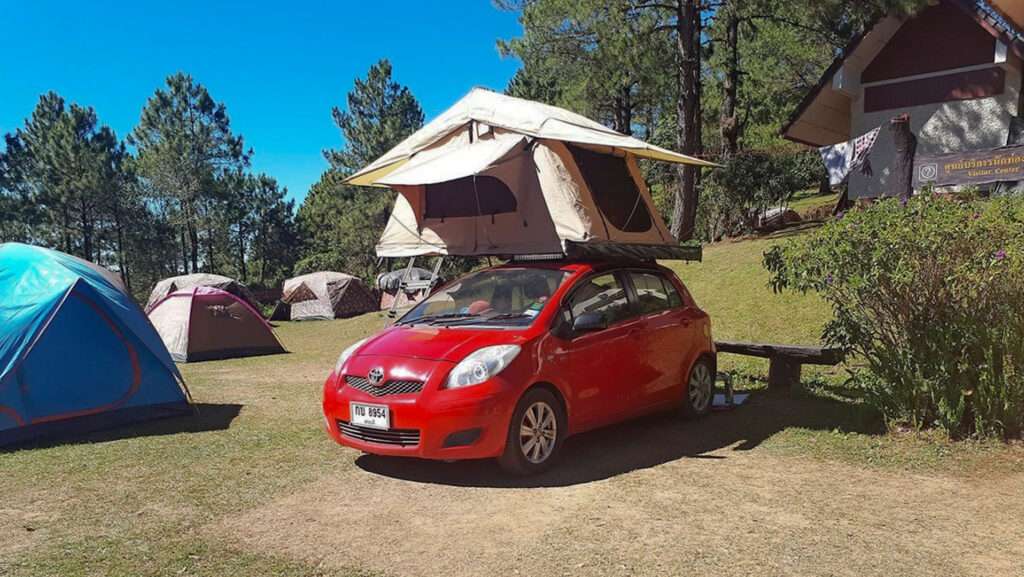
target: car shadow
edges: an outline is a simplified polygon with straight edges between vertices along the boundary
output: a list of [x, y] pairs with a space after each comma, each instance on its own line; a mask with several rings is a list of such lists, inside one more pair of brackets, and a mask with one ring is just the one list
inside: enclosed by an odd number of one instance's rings
[[552, 470], [540, 475], [522, 478], [511, 476], [501, 471], [493, 460], [463, 461], [450, 463], [417, 459], [384, 457], [366, 454], [356, 459], [356, 465], [368, 472], [414, 482], [472, 487], [521, 488], [568, 486], [595, 481], [685, 458], [706, 459], [726, 459], [729, 455], [717, 451], [730, 447], [735, 451], [753, 450], [770, 437], [788, 428], [879, 434], [886, 429], [878, 416], [847, 402], [810, 396], [802, 393], [784, 394], [759, 391], [753, 393], [745, 404], [730, 411], [714, 413], [703, 419], [688, 422], [673, 414], [655, 415], [570, 437], [563, 448], [560, 461]]
[[240, 414], [243, 404], [231, 404], [194, 403], [192, 413], [108, 427], [89, 425], [88, 430], [76, 430], [75, 425], [70, 425], [67, 431], [60, 434], [48, 434], [44, 437], [7, 445], [0, 447], [0, 454], [22, 450], [44, 448], [62, 445], [90, 444], [134, 438], [224, 430], [229, 429], [231, 422]]

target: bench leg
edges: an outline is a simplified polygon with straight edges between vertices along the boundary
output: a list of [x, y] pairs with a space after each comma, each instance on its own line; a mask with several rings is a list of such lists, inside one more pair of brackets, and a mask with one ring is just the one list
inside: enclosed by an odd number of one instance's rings
[[769, 367], [768, 384], [770, 390], [788, 390], [793, 387], [799, 385], [801, 378], [801, 364], [784, 358], [771, 358]]

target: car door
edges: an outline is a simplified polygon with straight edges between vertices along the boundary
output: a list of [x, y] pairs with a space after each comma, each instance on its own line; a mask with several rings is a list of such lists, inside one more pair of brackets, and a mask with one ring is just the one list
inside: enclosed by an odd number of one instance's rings
[[616, 272], [594, 274], [580, 281], [562, 305], [563, 325], [571, 328], [573, 319], [584, 313], [600, 313], [608, 324], [606, 329], [576, 334], [569, 330], [564, 347], [565, 358], [570, 371], [569, 380], [572, 386], [573, 406], [581, 428], [590, 428], [614, 421], [630, 410], [632, 388], [630, 384], [635, 377], [635, 361], [639, 355], [636, 339], [638, 330], [638, 321], [630, 304], [623, 278]]
[[640, 352], [638, 362], [650, 376], [638, 391], [634, 406], [648, 409], [678, 402], [682, 397], [682, 385], [686, 380], [687, 362], [700, 337], [699, 328], [693, 321], [692, 315], [688, 314], [685, 301], [670, 279], [662, 271], [648, 270], [632, 270], [627, 273], [629, 288], [632, 294], [638, 316], [639, 330], [636, 344]]

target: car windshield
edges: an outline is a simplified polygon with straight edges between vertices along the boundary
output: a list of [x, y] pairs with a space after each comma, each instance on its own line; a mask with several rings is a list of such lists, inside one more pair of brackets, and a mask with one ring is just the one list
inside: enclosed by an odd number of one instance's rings
[[538, 316], [545, 305], [568, 275], [565, 271], [541, 268], [502, 268], [481, 271], [467, 276], [441, 289], [417, 305], [399, 320], [397, 324], [429, 324], [449, 326], [471, 325], [516, 326], [528, 326]]

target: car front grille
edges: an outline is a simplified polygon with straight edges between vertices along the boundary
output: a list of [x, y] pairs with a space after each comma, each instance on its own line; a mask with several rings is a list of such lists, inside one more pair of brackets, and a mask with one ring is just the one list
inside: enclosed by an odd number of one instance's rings
[[420, 431], [416, 429], [399, 429], [381, 430], [352, 424], [338, 419], [337, 423], [340, 433], [344, 436], [357, 440], [379, 444], [405, 447], [418, 445], [420, 440]]
[[374, 397], [418, 393], [423, 389], [423, 381], [399, 380], [394, 380], [388, 381], [378, 386], [371, 384], [367, 378], [351, 375], [345, 375], [345, 381], [346, 385], [369, 394]]

